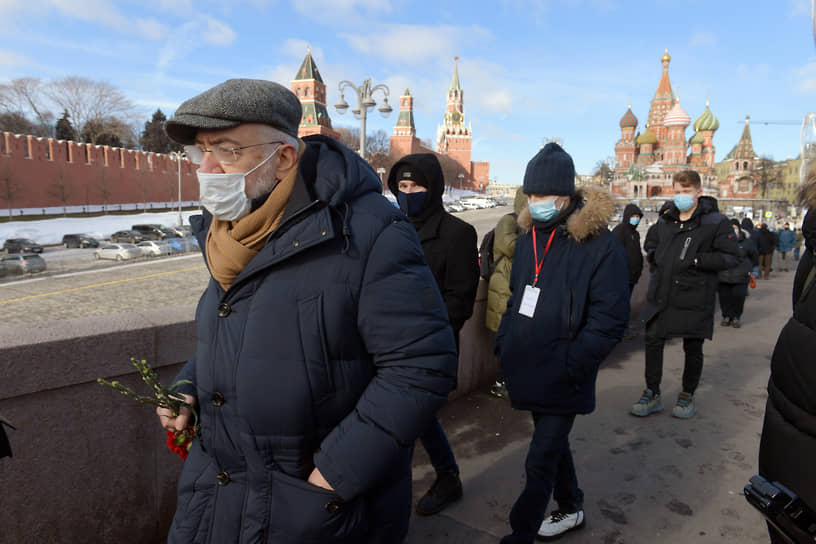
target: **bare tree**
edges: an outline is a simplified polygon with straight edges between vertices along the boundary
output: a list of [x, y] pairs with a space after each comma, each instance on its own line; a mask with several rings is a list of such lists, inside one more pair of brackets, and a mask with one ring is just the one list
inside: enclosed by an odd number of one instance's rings
[[20, 186], [16, 181], [16, 177], [9, 164], [5, 164], [0, 173], [0, 200], [7, 202], [8, 216], [10, 221], [13, 219], [12, 212], [13, 203], [20, 191]]
[[116, 118], [129, 125], [136, 115], [136, 109], [134, 105], [119, 89], [104, 81], [94, 81], [87, 78], [75, 76], [70, 76], [52, 82], [47, 86], [44, 92], [61, 109], [68, 112], [72, 120], [74, 132], [74, 138], [79, 141], [87, 123], [92, 121], [99, 122], [111, 118]]
[[359, 128], [351, 128], [342, 126], [338, 126], [333, 129], [337, 132], [339, 141], [354, 151], [358, 151], [359, 149], [360, 132]]
[[72, 192], [72, 188], [69, 184], [65, 171], [65, 165], [60, 163], [56, 174], [52, 183], [47, 190], [48, 194], [53, 197], [59, 199], [63, 206], [63, 215], [67, 216], [67, 202]]
[[29, 114], [34, 120], [32, 124], [36, 127], [35, 136], [49, 136], [53, 137], [55, 116], [47, 107], [43, 94], [44, 87], [39, 78], [25, 77], [16, 79], [8, 83], [0, 85], [0, 111], [7, 113], [17, 113], [23, 115]]
[[779, 184], [781, 175], [780, 174], [779, 165], [774, 162], [771, 158], [764, 156], [755, 161], [755, 178], [758, 191], [762, 198], [767, 198], [768, 191], [774, 188]]
[[598, 160], [595, 166], [595, 169], [592, 175], [594, 182], [600, 185], [607, 186], [612, 180], [614, 171], [606, 160]]
[[[377, 154], [388, 154], [390, 147], [390, 137], [386, 131], [382, 130], [366, 134], [366, 148], [365, 157], [370, 158]], [[360, 129], [340, 126], [334, 128], [339, 136], [339, 141], [351, 149], [359, 152], [360, 142]]]

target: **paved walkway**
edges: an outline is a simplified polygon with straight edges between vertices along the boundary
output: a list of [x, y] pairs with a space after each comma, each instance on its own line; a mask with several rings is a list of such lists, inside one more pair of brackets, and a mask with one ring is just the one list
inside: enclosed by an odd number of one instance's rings
[[[704, 344], [705, 366], [697, 395], [698, 415], [688, 421], [670, 417], [670, 409], [679, 391], [682, 368], [682, 347], [680, 341], [671, 341], [666, 348], [663, 388], [667, 410], [643, 419], [629, 415], [629, 409], [643, 391], [643, 336], [620, 344], [601, 369], [598, 380], [598, 401], [595, 413], [577, 418], [571, 440], [580, 485], [585, 493], [586, 528], [564, 537], [563, 543], [632, 544], [662, 542], [724, 543], [769, 542], [761, 519], [742, 497], [742, 488], [757, 470], [758, 442], [763, 419], [770, 358], [778, 334], [791, 313], [790, 298], [793, 272], [781, 273], [759, 284], [747, 299], [742, 329], [720, 327], [717, 313], [713, 341]], [[411, 544], [429, 543], [468, 544], [494, 543], [509, 532], [508, 513], [523, 486], [525, 458], [532, 429], [529, 413], [515, 411], [505, 402], [481, 390], [449, 404], [439, 414], [456, 454], [464, 485], [464, 499], [437, 516], [413, 519], [408, 540]], [[414, 472], [414, 495], [417, 500], [431, 485], [434, 475], [424, 451], [418, 444]]]

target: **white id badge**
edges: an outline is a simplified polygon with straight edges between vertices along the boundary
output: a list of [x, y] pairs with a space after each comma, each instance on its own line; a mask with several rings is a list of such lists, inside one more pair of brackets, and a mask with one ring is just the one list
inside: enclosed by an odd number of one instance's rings
[[540, 293], [540, 289], [531, 285], [526, 285], [520, 306], [519, 313], [524, 316], [532, 318], [534, 314], [538, 298]]

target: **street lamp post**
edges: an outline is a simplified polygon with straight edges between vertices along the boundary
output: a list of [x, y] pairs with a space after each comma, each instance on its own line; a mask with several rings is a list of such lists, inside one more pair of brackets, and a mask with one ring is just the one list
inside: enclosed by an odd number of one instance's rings
[[383, 187], [383, 191], [384, 189], [384, 174], [386, 173], [386, 169], [382, 167], [378, 167], [376, 171], [380, 178], [381, 184]]
[[463, 183], [464, 175], [463, 173], [459, 173], [457, 176], [459, 180], [459, 189], [462, 190], [463, 190]]
[[390, 90], [385, 84], [379, 84], [372, 87], [370, 78], [366, 78], [359, 87], [346, 80], [341, 81], [338, 87], [341, 93], [341, 97], [335, 107], [339, 114], [344, 114], [350, 105], [344, 100], [344, 90], [350, 89], [354, 91], [357, 96], [357, 107], [351, 110], [355, 117], [361, 120], [360, 145], [359, 154], [365, 159], [366, 127], [367, 111], [375, 107], [377, 104], [373, 97], [374, 92], [380, 90], [384, 96], [382, 105], [378, 110], [384, 117], [388, 117], [393, 110], [388, 103], [388, 99], [390, 94]]
[[180, 228], [183, 224], [182, 207], [181, 178], [181, 160], [187, 158], [186, 153], [177, 151], [173, 151], [168, 154], [177, 162], [178, 166], [178, 211], [179, 215], [178, 222]]

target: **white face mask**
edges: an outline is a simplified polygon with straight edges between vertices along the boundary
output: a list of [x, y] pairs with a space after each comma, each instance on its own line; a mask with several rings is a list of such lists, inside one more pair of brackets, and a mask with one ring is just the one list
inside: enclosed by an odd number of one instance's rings
[[202, 206], [208, 210], [217, 219], [225, 221], [235, 221], [247, 215], [251, 208], [251, 202], [245, 193], [246, 183], [246, 177], [273, 157], [281, 147], [280, 145], [263, 161], [246, 173], [202, 173], [199, 168], [196, 173], [199, 183], [199, 200]]

